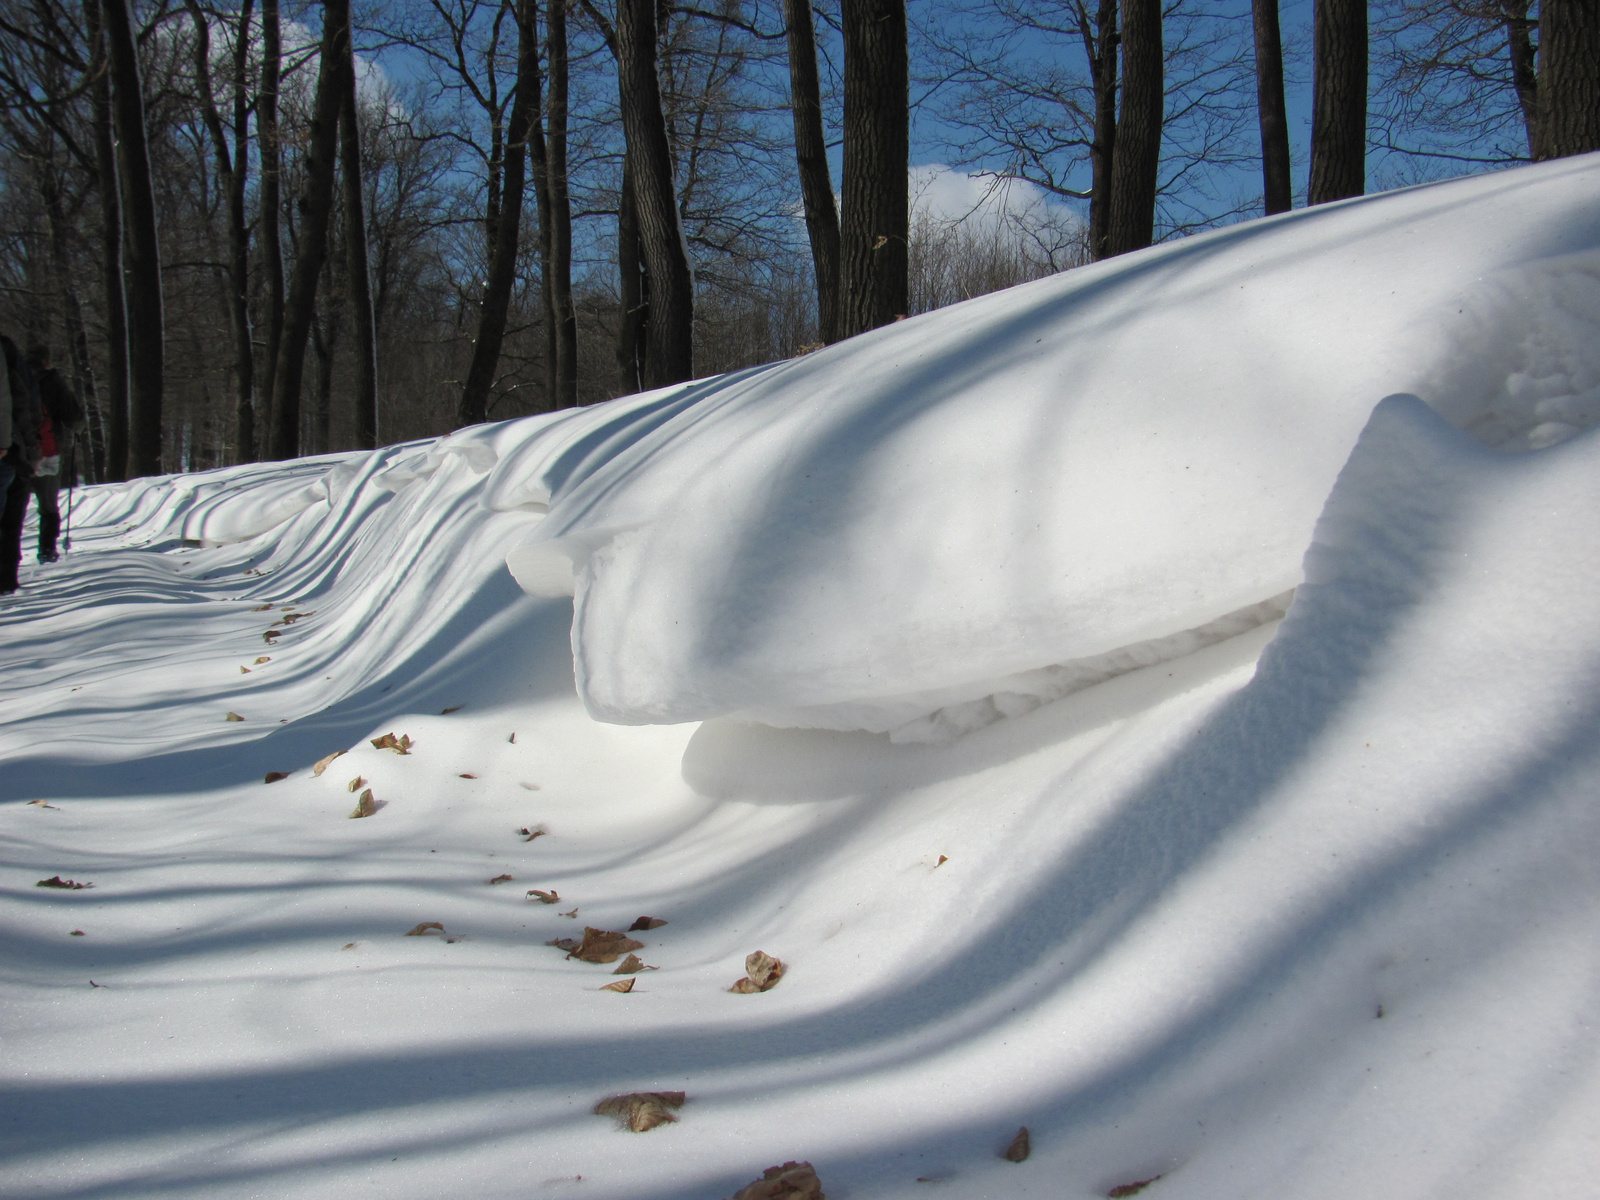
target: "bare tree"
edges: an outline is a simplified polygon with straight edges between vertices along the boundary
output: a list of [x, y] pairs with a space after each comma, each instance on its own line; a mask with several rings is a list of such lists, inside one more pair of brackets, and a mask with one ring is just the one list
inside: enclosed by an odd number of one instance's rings
[[1600, 149], [1600, 5], [1594, 0], [1541, 0], [1539, 29], [1538, 96], [1538, 137], [1533, 157], [1541, 159], [1561, 157]]
[[909, 159], [909, 77], [905, 0], [845, 0], [841, 8], [844, 44], [844, 139], [840, 257], [839, 336], [848, 337], [883, 325], [908, 314], [909, 207], [906, 176]]
[[1253, 0], [1253, 26], [1265, 212], [1268, 216], [1292, 209], [1291, 161], [1284, 88], [1283, 60], [1278, 0]]
[[1314, 23], [1314, 84], [1311, 162], [1308, 203], [1317, 204], [1363, 194], [1365, 190], [1365, 156], [1367, 119], [1368, 31], [1367, 0], [1316, 0]]
[[1146, 247], [1153, 241], [1164, 111], [1163, 15], [1160, 0], [1121, 0], [1121, 46], [1124, 60], [1121, 105], [1117, 121], [1116, 150], [1111, 173], [1111, 198], [1107, 218], [1106, 255], [1115, 255]]
[[[356, 333], [355, 350], [357, 358], [356, 385], [354, 392], [354, 424], [356, 448], [371, 449], [378, 445], [378, 416], [376, 346], [376, 331], [369, 264], [363, 166], [353, 40], [347, 36], [339, 66], [342, 95], [340, 107], [340, 147], [345, 243], [352, 323]], [[325, 423], [328, 418], [329, 402], [324, 396], [321, 415]]]
[[810, 0], [785, 0], [786, 29], [790, 70], [790, 101], [794, 130], [795, 154], [816, 283], [819, 339], [826, 343], [839, 339], [839, 281], [840, 225], [827, 158], [815, 35]]

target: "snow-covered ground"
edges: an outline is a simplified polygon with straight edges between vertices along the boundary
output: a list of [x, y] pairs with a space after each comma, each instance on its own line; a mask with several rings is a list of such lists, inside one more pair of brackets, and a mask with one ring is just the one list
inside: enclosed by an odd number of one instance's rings
[[[17, 1198], [440, 1196], [719, 1200], [788, 1159], [814, 1163], [828, 1198], [1098, 1196], [1287, 1197], [1588, 1197], [1600, 1153], [1600, 433], [1600, 291], [1600, 157], [1590, 156], [1256, 221], [932, 313], [794, 361], [569, 413], [470, 429], [430, 443], [83, 490], [75, 503], [72, 552], [0, 607], [0, 1192]], [[683, 1090], [678, 1122], [635, 1134], [590, 1111], [605, 1096]], [[547, 945], [643, 918], [637, 975]], [[758, 949], [787, 968], [768, 992], [730, 993]], [[1026, 1125], [1031, 1156], [1000, 1156]]]

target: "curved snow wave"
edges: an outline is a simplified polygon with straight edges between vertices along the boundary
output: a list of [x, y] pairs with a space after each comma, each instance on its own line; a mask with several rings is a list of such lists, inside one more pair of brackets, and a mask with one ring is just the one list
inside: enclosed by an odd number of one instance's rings
[[[593, 716], [622, 723], [678, 722], [735, 714], [936, 736], [1006, 710], [1011, 679], [1120, 656], [1265, 603], [1300, 583], [1302, 552], [1333, 481], [1379, 397], [1409, 390], [1482, 435], [1485, 416], [1527, 399], [1521, 425], [1501, 441], [1542, 444], [1540, 404], [1561, 398], [1521, 386], [1548, 314], [1600, 250], [1599, 155], [1289, 213], [1174, 243], [928, 314], [767, 369], [617, 402], [543, 430], [495, 467], [492, 506], [549, 502], [549, 516], [511, 560], [531, 591], [575, 591], [574, 652], [579, 690]], [[1557, 349], [1572, 388], [1600, 375], [1600, 324], [1579, 298], [1566, 304]], [[1484, 339], [1485, 312], [1521, 307], [1529, 336]], [[1591, 419], [1583, 392], [1559, 387], [1571, 427]], [[1484, 385], [1469, 394], [1454, 383], [1468, 362]], [[1052, 692], [1033, 683], [1015, 692], [1028, 703]]]

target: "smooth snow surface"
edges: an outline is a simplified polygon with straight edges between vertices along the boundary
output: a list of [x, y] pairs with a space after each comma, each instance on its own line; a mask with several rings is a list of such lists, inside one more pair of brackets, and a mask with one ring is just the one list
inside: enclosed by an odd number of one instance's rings
[[[1588, 1197], [1600, 1156], [1600, 805], [1600, 433], [1576, 433], [1600, 416], [1600, 232], [1594, 156], [1257, 222], [924, 317], [786, 365], [382, 451], [85, 489], [75, 507], [73, 552], [0, 603], [0, 1039], [0, 1194], [15, 1198], [585, 1196], [615, 1200], [718, 1200], [791, 1158], [814, 1163], [830, 1199], [1096, 1197], [1148, 1179], [1147, 1198]], [[618, 976], [544, 944], [655, 915], [632, 993], [599, 991]], [[687, 1092], [679, 1123], [633, 1135], [589, 1111], [604, 1096], [636, 1090]], [[789, 968], [769, 993], [729, 994], [755, 949]], [[1020, 1165], [998, 1156], [1025, 1124], [1034, 1152]], [[389, 732], [412, 739], [405, 756], [369, 744]], [[376, 815], [347, 819], [366, 787]], [[36, 888], [58, 874], [92, 889]]]

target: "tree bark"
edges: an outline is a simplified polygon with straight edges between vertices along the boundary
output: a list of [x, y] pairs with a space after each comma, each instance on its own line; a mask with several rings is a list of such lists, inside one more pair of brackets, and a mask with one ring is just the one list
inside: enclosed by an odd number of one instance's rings
[[161, 474], [165, 339], [160, 254], [145, 123], [141, 73], [127, 0], [102, 0], [112, 88], [113, 110], [126, 219], [129, 355], [131, 389], [127, 473], [132, 476]]
[[279, 351], [274, 375], [272, 457], [280, 460], [299, 456], [300, 450], [301, 397], [305, 352], [314, 306], [317, 286], [327, 255], [340, 113], [342, 105], [341, 62], [349, 61], [349, 0], [324, 0], [324, 23], [318, 77], [305, 169], [306, 181], [299, 204], [301, 216], [298, 253], [287, 292]]
[[104, 22], [99, 0], [85, 0], [84, 11], [90, 35], [93, 119], [97, 182], [101, 201], [103, 286], [105, 309], [108, 365], [107, 380], [107, 406], [109, 423], [97, 472], [102, 480], [115, 482], [127, 479], [128, 433], [130, 392], [127, 319], [123, 255], [124, 237], [120, 179], [115, 150], [114, 123]]
[[841, 11], [844, 48], [844, 132], [840, 258], [839, 335], [848, 337], [889, 323], [909, 313], [909, 91], [905, 0], [844, 0]]
[[1530, 0], [1500, 0], [1499, 7], [1506, 30], [1512, 77], [1524, 123], [1530, 157], [1537, 157], [1539, 146], [1537, 132], [1539, 118], [1537, 84], [1536, 51], [1531, 37], [1539, 22], [1528, 17]]
[[1600, 150], [1600, 0], [1541, 0], [1538, 55], [1539, 137], [1534, 157], [1543, 160]]
[[1082, 34], [1090, 64], [1095, 101], [1094, 137], [1090, 149], [1092, 177], [1089, 214], [1089, 245], [1091, 257], [1098, 260], [1109, 256], [1108, 230], [1112, 191], [1112, 172], [1116, 149], [1120, 33], [1118, 27], [1118, 0], [1100, 0], [1095, 27], [1091, 32], [1084, 13]]
[[1278, 0], [1253, 0], [1255, 63], [1258, 103], [1258, 120], [1261, 140], [1265, 214], [1272, 215], [1292, 209], [1292, 192], [1289, 139], [1286, 112]]
[[795, 151], [816, 283], [819, 339], [827, 344], [839, 340], [839, 293], [840, 225], [827, 158], [811, 0], [785, 0]]
[[656, 29], [654, 0], [618, 0], [616, 32], [620, 103], [642, 252], [650, 277], [650, 315], [646, 331], [647, 345], [643, 375], [646, 388], [665, 386], [693, 378], [693, 279], [677, 206], [673, 167], [656, 70]]
[[535, 0], [517, 0], [518, 50], [515, 92], [505, 135], [494, 239], [491, 249], [487, 284], [481, 305], [478, 332], [467, 380], [458, 404], [458, 423], [464, 426], [483, 422], [487, 417], [487, 407], [502, 347], [516, 268], [526, 180], [528, 145], [538, 101], [539, 83], [537, 13]]
[[644, 388], [649, 307], [648, 286], [640, 253], [639, 232], [632, 173], [625, 160], [619, 199], [618, 222], [618, 251], [620, 315], [618, 333], [617, 356], [624, 392], [635, 392]]
[[255, 461], [254, 357], [249, 309], [249, 233], [246, 215], [246, 191], [248, 168], [248, 103], [245, 76], [253, 0], [243, 0], [239, 12], [234, 67], [234, 147], [231, 152], [215, 101], [210, 72], [209, 22], [197, 0], [185, 0], [195, 29], [194, 62], [202, 118], [213, 145], [218, 174], [226, 199], [229, 251], [226, 289], [233, 347], [236, 388], [235, 457], [238, 462]]
[[555, 370], [553, 399], [557, 408], [577, 405], [577, 322], [572, 290], [572, 219], [569, 186], [568, 139], [569, 107], [569, 59], [565, 0], [550, 0], [547, 23], [548, 100], [546, 115], [549, 192], [549, 240], [545, 271], [550, 284], [555, 340]]
[[1316, 205], [1365, 193], [1365, 163], [1368, 63], [1368, 23], [1367, 0], [1316, 0], [1314, 19], [1314, 85], [1311, 163], [1308, 202]]
[[[369, 264], [362, 156], [360, 143], [359, 114], [352, 40], [347, 37], [341, 67], [341, 162], [343, 174], [344, 231], [352, 322], [354, 327], [357, 364], [353, 424], [355, 449], [375, 449], [378, 444], [376, 333]], [[326, 449], [326, 433], [321, 448]]]
[[260, 250], [267, 287], [265, 319], [266, 333], [262, 363], [264, 370], [258, 393], [264, 402], [256, 438], [258, 455], [268, 451], [276, 419], [271, 407], [276, 393], [276, 371], [282, 339], [286, 293], [281, 231], [281, 180], [282, 156], [278, 112], [281, 66], [281, 33], [278, 0], [262, 0], [262, 66], [256, 118], [261, 169], [260, 198]]
[[1121, 0], [1121, 46], [1124, 60], [1121, 105], [1116, 134], [1116, 150], [1111, 173], [1111, 198], [1107, 221], [1107, 254], [1113, 256], [1149, 246], [1154, 238], [1154, 220], [1164, 113], [1164, 60], [1161, 0]]

